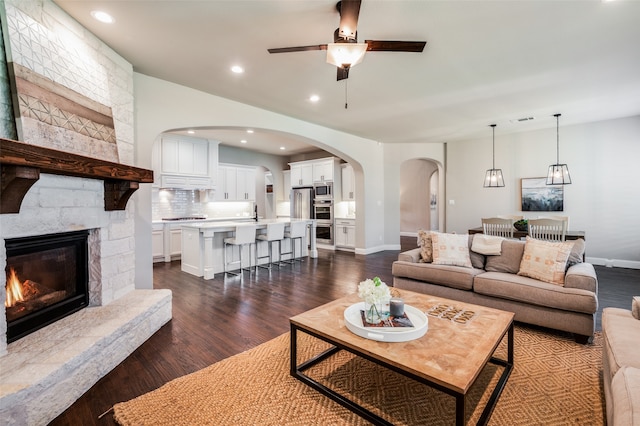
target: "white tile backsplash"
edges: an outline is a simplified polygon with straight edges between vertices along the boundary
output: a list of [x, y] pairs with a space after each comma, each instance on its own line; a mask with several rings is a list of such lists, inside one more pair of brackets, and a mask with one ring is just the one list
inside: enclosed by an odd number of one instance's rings
[[250, 217], [254, 215], [254, 203], [242, 201], [235, 202], [231, 201], [224, 201], [220, 202], [212, 201], [207, 201], [213, 197], [205, 190], [159, 189], [155, 187], [152, 191], [152, 220], [159, 220], [166, 218], [197, 216], [205, 216], [209, 218]]

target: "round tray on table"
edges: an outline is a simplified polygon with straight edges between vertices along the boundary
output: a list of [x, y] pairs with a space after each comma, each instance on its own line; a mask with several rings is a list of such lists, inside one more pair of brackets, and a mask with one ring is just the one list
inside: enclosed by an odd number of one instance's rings
[[409, 305], [405, 305], [405, 312], [415, 327], [367, 327], [363, 326], [360, 310], [364, 310], [364, 302], [360, 302], [350, 306], [345, 310], [344, 315], [345, 324], [348, 329], [355, 334], [362, 337], [373, 340], [389, 342], [401, 342], [413, 340], [421, 337], [427, 332], [428, 326], [428, 318], [422, 311]]

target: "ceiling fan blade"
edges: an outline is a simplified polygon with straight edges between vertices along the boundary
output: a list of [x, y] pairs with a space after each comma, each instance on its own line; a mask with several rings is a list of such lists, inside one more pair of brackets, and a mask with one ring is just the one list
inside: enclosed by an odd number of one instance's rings
[[426, 41], [401, 41], [379, 40], [367, 40], [365, 41], [368, 45], [367, 51], [384, 51], [407, 52], [422, 52], [426, 44]]
[[349, 68], [347, 68], [337, 67], [337, 81], [343, 80], [348, 78], [349, 72]]
[[355, 40], [361, 0], [341, 0], [337, 5], [338, 12], [340, 13], [339, 37], [349, 40]]
[[298, 46], [296, 47], [274, 48], [268, 49], [268, 53], [286, 53], [293, 52], [308, 51], [327, 50], [327, 44], [321, 44], [319, 45]]

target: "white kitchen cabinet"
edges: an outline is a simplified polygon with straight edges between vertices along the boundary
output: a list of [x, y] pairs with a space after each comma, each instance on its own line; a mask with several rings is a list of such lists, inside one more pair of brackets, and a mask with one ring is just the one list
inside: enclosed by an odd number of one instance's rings
[[160, 187], [186, 189], [207, 189], [215, 187], [217, 175], [217, 160], [218, 156], [217, 143], [211, 142], [207, 140], [174, 135], [164, 135], [161, 140], [159, 146], [154, 148], [153, 158], [155, 163], [154, 168], [159, 176]]
[[256, 198], [256, 172], [254, 168], [250, 168], [238, 167], [236, 170], [236, 180], [237, 184], [236, 191], [236, 200], [241, 201], [254, 201]]
[[168, 250], [168, 256], [165, 255], [165, 261], [169, 261], [180, 257], [182, 251], [181, 247], [182, 243], [181, 238], [182, 231], [180, 225], [178, 227], [170, 226], [169, 229], [169, 244], [167, 248]]
[[291, 166], [291, 173], [290, 178], [292, 187], [307, 186], [312, 186], [314, 181], [313, 176], [313, 163], [300, 163], [296, 164], [292, 163]]
[[290, 201], [291, 193], [291, 171], [289, 170], [285, 170], [281, 173], [283, 173], [283, 200], [286, 201]]
[[313, 182], [332, 182], [334, 179], [334, 160], [320, 160], [312, 163], [312, 168]]
[[355, 249], [355, 219], [336, 219], [335, 224], [335, 243], [336, 247], [351, 249]]
[[355, 178], [353, 168], [350, 164], [344, 164], [341, 166], [341, 170], [342, 184], [341, 182], [342, 190], [342, 201], [355, 201]]
[[152, 232], [152, 256], [154, 261], [164, 261], [164, 234], [163, 225], [153, 225]]
[[256, 197], [256, 172], [254, 167], [247, 167], [225, 164], [220, 164], [218, 168], [218, 183], [215, 198], [218, 201], [254, 201]]

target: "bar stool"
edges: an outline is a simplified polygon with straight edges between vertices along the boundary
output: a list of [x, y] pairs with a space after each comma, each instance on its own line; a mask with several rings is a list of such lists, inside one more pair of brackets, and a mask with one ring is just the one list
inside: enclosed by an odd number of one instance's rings
[[[275, 222], [273, 223], [267, 223], [267, 232], [264, 234], [260, 234], [255, 237], [257, 243], [261, 241], [266, 241], [268, 245], [268, 256], [258, 256], [257, 245], [256, 248], [256, 268], [260, 267], [271, 270], [272, 264], [273, 264], [272, 249], [273, 243], [277, 241], [280, 248], [281, 242], [284, 238], [285, 222]], [[259, 265], [259, 260], [268, 257], [269, 259], [268, 266]]]
[[[302, 240], [306, 233], [307, 223], [303, 221], [292, 221], [290, 224], [289, 231], [284, 233], [284, 239], [291, 239], [291, 251], [287, 252], [280, 252], [280, 259], [282, 259], [283, 255], [291, 255], [291, 258], [286, 260], [281, 260], [281, 263], [285, 263], [292, 264], [296, 261], [303, 262], [302, 255]], [[298, 259], [296, 256], [296, 244], [296, 240], [300, 240], [300, 255]]]
[[[255, 243], [256, 224], [244, 224], [242, 225], [237, 225], [236, 228], [234, 237], [224, 239], [223, 253], [224, 261], [224, 274], [241, 275], [243, 270], [242, 265], [242, 253], [244, 246], [249, 246], [249, 271], [251, 267], [251, 244]], [[227, 246], [235, 246], [239, 248], [239, 261], [227, 262]], [[227, 271], [227, 266], [238, 262], [240, 266], [238, 273]]]

